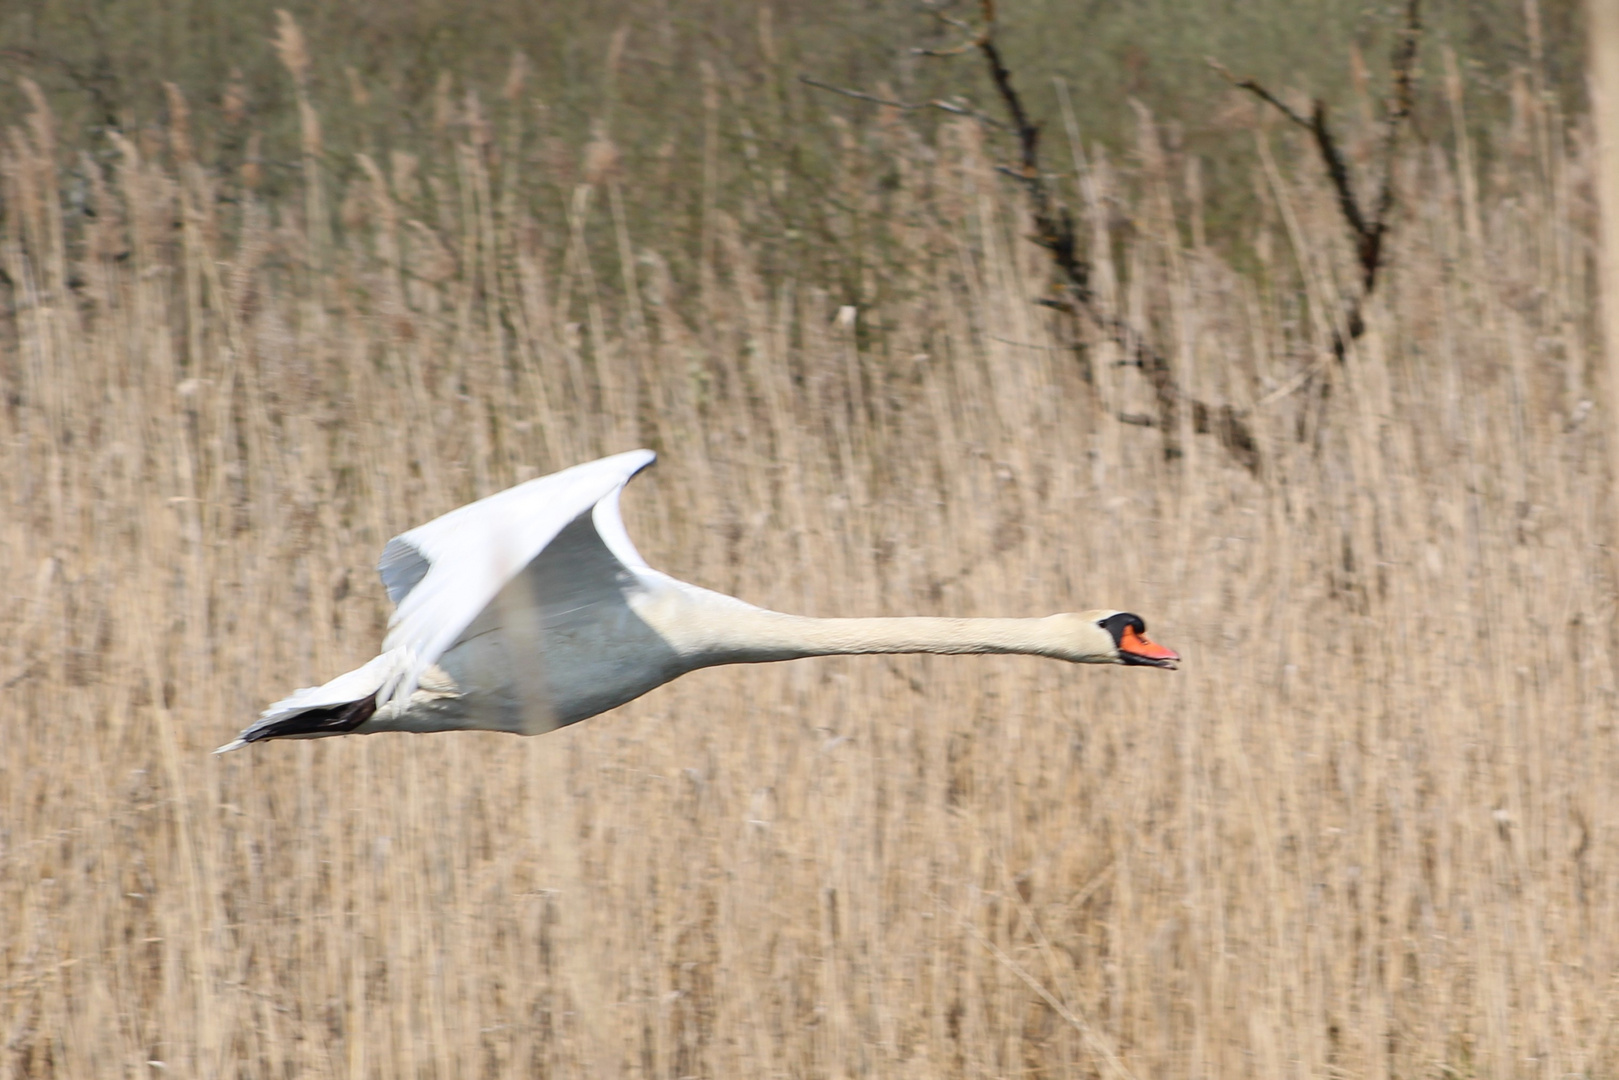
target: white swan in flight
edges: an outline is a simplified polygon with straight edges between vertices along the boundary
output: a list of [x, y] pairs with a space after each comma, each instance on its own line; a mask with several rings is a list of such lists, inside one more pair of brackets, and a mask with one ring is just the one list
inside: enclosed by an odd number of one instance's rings
[[271, 706], [220, 753], [263, 740], [393, 731], [493, 730], [532, 735], [567, 725], [623, 704], [689, 671], [721, 664], [766, 662], [821, 655], [883, 653], [1003, 653], [1039, 655], [1079, 663], [1129, 664], [1173, 669], [1178, 655], [1146, 638], [1144, 621], [1129, 612], [1095, 611], [1030, 619], [899, 618], [820, 619], [778, 613], [674, 579], [649, 567], [632, 545], [619, 514], [619, 495], [630, 478], [654, 461], [654, 453], [640, 449], [569, 468], [476, 501], [390, 540], [379, 561], [379, 572], [395, 611], [379, 657], [319, 687], [301, 689]]

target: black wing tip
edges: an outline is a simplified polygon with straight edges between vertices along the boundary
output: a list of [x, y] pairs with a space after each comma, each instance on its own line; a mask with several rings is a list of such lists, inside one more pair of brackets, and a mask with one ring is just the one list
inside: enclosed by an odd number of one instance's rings
[[354, 730], [371, 717], [379, 707], [376, 695], [369, 695], [359, 700], [335, 706], [312, 709], [248, 728], [238, 738], [214, 752], [222, 753], [268, 739], [340, 735]]

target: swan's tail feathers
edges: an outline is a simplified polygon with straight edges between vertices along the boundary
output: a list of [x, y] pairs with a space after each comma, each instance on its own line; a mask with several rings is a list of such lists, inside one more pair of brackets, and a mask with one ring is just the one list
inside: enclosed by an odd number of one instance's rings
[[394, 651], [380, 655], [362, 667], [344, 674], [319, 687], [302, 688], [270, 706], [234, 740], [218, 748], [214, 753], [222, 754], [261, 740], [280, 738], [313, 738], [343, 734], [354, 730], [371, 717], [401, 675], [406, 658]]

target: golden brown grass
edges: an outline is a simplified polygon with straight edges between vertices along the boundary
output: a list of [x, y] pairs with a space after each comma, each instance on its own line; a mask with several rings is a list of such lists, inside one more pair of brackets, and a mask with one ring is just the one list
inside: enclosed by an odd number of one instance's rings
[[[1101, 285], [1133, 320], [1156, 327], [1192, 393], [1250, 410], [1266, 463], [1256, 479], [1203, 436], [1167, 465], [1156, 433], [1114, 422], [1149, 393], [1100, 341], [1089, 386], [1038, 297], [1045, 272], [969, 127], [926, 149], [891, 128], [881, 238], [915, 253], [899, 297], [846, 326], [817, 284], [760, 275], [742, 206], [709, 206], [699, 289], [680, 302], [655, 243], [628, 235], [610, 167], [564, 211], [518, 200], [473, 137], [445, 162], [378, 164], [346, 191], [326, 186], [312, 156], [299, 202], [267, 206], [192, 165], [179, 129], [68, 176], [42, 109], [4, 147], [0, 579], [0, 1074], [15, 1076], [1014, 1076], [1601, 1076], [1616, 1070], [1619, 857], [1612, 589], [1600, 413], [1588, 407], [1588, 155], [1525, 97], [1518, 130], [1487, 175], [1463, 151], [1413, 150], [1400, 178], [1408, 201], [1367, 333], [1342, 367], [1323, 359], [1347, 253], [1306, 149], [1261, 139], [1261, 280], [1241, 278], [1200, 245], [1180, 174], [1150, 152], [1132, 185], [1094, 155], [1072, 197], [1088, 210]], [[265, 745], [221, 760], [207, 755], [268, 700], [371, 656], [387, 614], [370, 568], [387, 536], [511, 481], [643, 443], [664, 459], [626, 500], [631, 529], [653, 565], [760, 603], [817, 614], [1039, 614], [1094, 605], [1129, 607], [1188, 660], [1175, 675], [1002, 658], [844, 658], [698, 673], [615, 712], [548, 736], [386, 736]], [[840, 200], [876, 210], [853, 148]], [[630, 270], [608, 288], [600, 252]]]

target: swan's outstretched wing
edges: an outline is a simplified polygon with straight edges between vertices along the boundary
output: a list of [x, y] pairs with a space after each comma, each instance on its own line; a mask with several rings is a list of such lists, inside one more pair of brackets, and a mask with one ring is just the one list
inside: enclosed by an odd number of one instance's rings
[[579, 465], [516, 486], [453, 511], [390, 540], [378, 564], [379, 573], [396, 607], [383, 648], [385, 654], [399, 651], [405, 658], [396, 681], [383, 687], [381, 697], [403, 702], [414, 690], [423, 672], [432, 665], [494, 598], [571, 522], [589, 511], [603, 542], [617, 559], [633, 570], [647, 567], [629, 539], [619, 515], [618, 496], [629, 479], [656, 459], [651, 451], [637, 450]]

